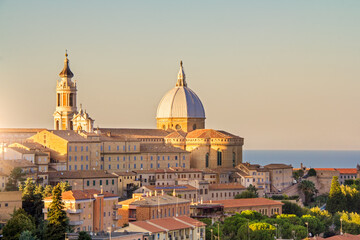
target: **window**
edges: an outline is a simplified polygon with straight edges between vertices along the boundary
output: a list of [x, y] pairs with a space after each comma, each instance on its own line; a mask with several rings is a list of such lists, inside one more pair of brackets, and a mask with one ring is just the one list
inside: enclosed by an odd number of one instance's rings
[[207, 169], [209, 166], [209, 153], [206, 153], [206, 156], [205, 163]]
[[125, 151], [125, 144], [123, 147], [123, 151]]
[[143, 164], [141, 164], [141, 170], [143, 168]]
[[112, 185], [114, 185], [115, 180], [113, 178], [112, 181]]
[[111, 146], [109, 144], [108, 149], [110, 152], [111, 150]]
[[109, 169], [111, 169], [111, 165], [109, 163], [108, 168]]
[[183, 163], [183, 168], [185, 168], [185, 163]]
[[222, 165], [222, 153], [220, 149], [218, 149], [217, 154], [217, 165], [220, 166]]
[[134, 156], [134, 162], [136, 160], [136, 156]]
[[178, 163], [176, 163], [176, 167], [178, 167]]
[[124, 162], [126, 159], [124, 155], [123, 160]]
[[86, 165], [86, 170], [88, 170], [88, 165]]
[[136, 164], [134, 164], [134, 169], [136, 169]]
[[71, 156], [69, 156], [69, 161], [71, 161]]
[[136, 151], [136, 145], [134, 145], [134, 151]]
[[183, 160], [185, 160], [185, 156], [183, 156]]
[[69, 152], [73, 151], [72, 150], [72, 147], [70, 145], [69, 147]]
[[109, 182], [107, 181], [109, 180], [106, 180], [106, 184], [107, 186]]
[[168, 168], [170, 168], [170, 163], [168, 163]]
[[130, 151], [130, 145], [128, 145], [128, 151]]
[[102, 184], [102, 180], [100, 180], [100, 187]]
[[111, 157], [108, 157], [108, 160], [111, 161]]
[[71, 165], [69, 165], [69, 170], [71, 170]]
[[143, 156], [141, 156], [140, 158], [141, 162], [143, 160]]
[[178, 160], [178, 156], [175, 156], [175, 160]]
[[83, 156], [81, 156], [81, 161], [83, 161]]
[[87, 181], [87, 186], [91, 185], [90, 184], [90, 181], [88, 179]]
[[88, 151], [88, 146], [86, 146], [86, 151]]
[[83, 170], [83, 165], [81, 165], [81, 170]]
[[168, 160], [170, 160], [170, 156], [168, 156]]
[[117, 169], [119, 169], [119, 164], [117, 164]]
[[88, 161], [88, 155], [86, 155], [86, 161]]
[[232, 162], [234, 168], [236, 164], [236, 154], [234, 151], [232, 157], [233, 157]]
[[158, 162], [157, 167], [158, 168], [160, 168], [160, 164]]
[[77, 165], [74, 166], [75, 170], [77, 170]]
[[118, 155], [117, 160], [118, 162], [120, 158], [120, 157]]
[[103, 150], [103, 146], [101, 144], [100, 149], [102, 152]]
[[153, 160], [153, 156], [151, 156], [150, 159]]
[[81, 146], [81, 152], [83, 152], [83, 146]]
[[77, 161], [77, 156], [75, 156], [75, 161]]
[[150, 167], [151, 168], [153, 168], [153, 164], [151, 162]]
[[75, 146], [75, 152], [77, 152], [77, 146]]
[[102, 170], [103, 169], [103, 165], [100, 165], [100, 169]]

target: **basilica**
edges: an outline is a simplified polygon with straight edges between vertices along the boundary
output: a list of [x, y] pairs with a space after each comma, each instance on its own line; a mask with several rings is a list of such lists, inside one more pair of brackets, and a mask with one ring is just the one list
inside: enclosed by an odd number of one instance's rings
[[242, 154], [243, 138], [221, 130], [207, 129], [205, 125], [206, 116], [203, 104], [195, 92], [188, 87], [186, 76], [182, 62], [180, 62], [180, 68], [174, 88], [170, 89], [162, 98], [158, 106], [156, 115], [157, 127], [153, 129], [107, 128], [94, 128], [94, 120], [81, 106], [77, 109], [77, 85], [73, 73], [70, 69], [68, 54], [65, 53], [64, 67], [59, 75], [61, 79], [57, 81], [56, 90], [56, 106], [54, 114], [54, 130], [45, 130], [29, 138], [37, 144], [55, 151], [57, 156], [64, 156], [58, 160], [54, 156], [54, 162], [59, 165], [53, 167], [59, 170], [90, 170], [128, 171], [136, 169], [161, 169], [171, 167], [196, 168], [198, 169], [231, 168], [242, 162]]

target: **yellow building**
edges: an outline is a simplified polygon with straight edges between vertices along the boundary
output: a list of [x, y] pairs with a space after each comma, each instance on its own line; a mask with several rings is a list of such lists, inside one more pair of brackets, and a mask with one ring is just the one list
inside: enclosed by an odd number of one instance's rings
[[22, 208], [22, 192], [20, 191], [13, 191], [11, 192], [0, 192], [0, 224], [4, 224], [5, 223], [11, 218], [11, 214], [13, 213], [14, 209], [17, 209]]
[[[88, 189], [89, 190], [73, 190], [62, 193], [62, 200], [65, 206], [65, 210], [70, 221], [69, 224], [74, 227], [74, 232], [84, 231], [93, 232], [106, 231], [110, 227], [116, 227], [118, 218], [117, 211], [119, 205], [117, 205], [118, 199], [117, 195], [106, 192]], [[47, 215], [52, 201], [52, 197], [48, 197], [44, 199], [44, 218], [47, 219]]]

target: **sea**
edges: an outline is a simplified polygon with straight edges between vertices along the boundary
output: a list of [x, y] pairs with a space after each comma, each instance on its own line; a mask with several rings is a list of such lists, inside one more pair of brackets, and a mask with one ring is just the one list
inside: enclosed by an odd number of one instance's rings
[[311, 168], [356, 168], [357, 164], [360, 164], [360, 151], [354, 151], [322, 150], [243, 150], [243, 162], [250, 162], [251, 164], [255, 164], [266, 165], [272, 163], [278, 163], [291, 164], [295, 168], [299, 168], [302, 162], [305, 167]]

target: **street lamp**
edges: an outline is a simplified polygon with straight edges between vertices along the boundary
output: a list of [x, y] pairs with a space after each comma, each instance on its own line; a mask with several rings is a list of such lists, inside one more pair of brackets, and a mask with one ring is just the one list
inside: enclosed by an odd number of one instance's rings
[[343, 219], [341, 217], [340, 220], [341, 226], [340, 231], [340, 235], [343, 235], [342, 227], [342, 223]]
[[305, 223], [307, 227], [307, 239], [309, 236], [308, 223], [309, 222], [305, 222]]
[[277, 239], [277, 235], [278, 227], [277, 229], [278, 225], [279, 224], [274, 224], [276, 228], [276, 234], [275, 239]]

